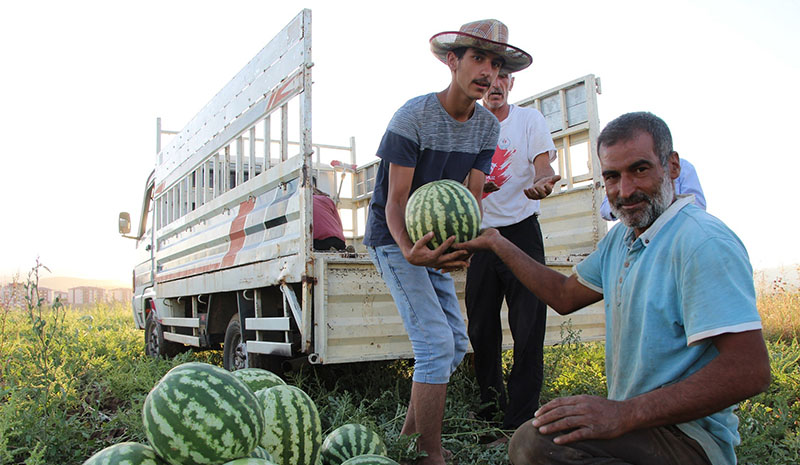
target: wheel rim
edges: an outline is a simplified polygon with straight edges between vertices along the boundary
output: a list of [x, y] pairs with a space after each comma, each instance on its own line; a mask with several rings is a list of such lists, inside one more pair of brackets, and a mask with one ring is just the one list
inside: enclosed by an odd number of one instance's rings
[[247, 368], [247, 355], [246, 344], [241, 341], [241, 337], [237, 336], [234, 341], [233, 362], [233, 366], [234, 370], [237, 370]]
[[159, 349], [158, 334], [158, 329], [156, 324], [153, 324], [150, 330], [150, 336], [148, 342], [148, 347], [152, 355], [160, 355]]

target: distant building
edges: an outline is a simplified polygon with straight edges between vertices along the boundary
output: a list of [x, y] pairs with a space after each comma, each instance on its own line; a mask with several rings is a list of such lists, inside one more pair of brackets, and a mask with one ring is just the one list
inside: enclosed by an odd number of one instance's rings
[[69, 299], [69, 293], [67, 292], [55, 290], [54, 289], [52, 299], [53, 297], [53, 301], [58, 298], [61, 304], [65, 305], [69, 304], [70, 300]]
[[90, 305], [105, 301], [105, 289], [97, 287], [83, 286], [69, 288], [69, 301], [71, 305], [76, 306]]
[[114, 288], [106, 291], [106, 302], [115, 302], [130, 303], [132, 299], [132, 290], [129, 288]]
[[0, 306], [7, 308], [26, 308], [26, 303], [25, 296], [26, 292], [25, 287], [22, 283], [10, 283], [2, 286], [0, 289]]
[[52, 304], [53, 300], [53, 290], [43, 287], [37, 287], [38, 295], [39, 298], [42, 299], [42, 305], [48, 305]]

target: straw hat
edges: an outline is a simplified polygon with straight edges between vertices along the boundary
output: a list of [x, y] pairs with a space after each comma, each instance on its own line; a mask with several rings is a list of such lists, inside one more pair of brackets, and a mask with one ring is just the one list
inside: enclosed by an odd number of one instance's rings
[[472, 22], [462, 25], [459, 31], [445, 31], [437, 34], [430, 38], [431, 50], [441, 62], [446, 63], [447, 52], [462, 47], [469, 47], [492, 52], [502, 57], [506, 61], [501, 71], [509, 73], [519, 71], [528, 67], [532, 61], [531, 55], [521, 49], [508, 44], [508, 29], [506, 25], [496, 19], [486, 19]]

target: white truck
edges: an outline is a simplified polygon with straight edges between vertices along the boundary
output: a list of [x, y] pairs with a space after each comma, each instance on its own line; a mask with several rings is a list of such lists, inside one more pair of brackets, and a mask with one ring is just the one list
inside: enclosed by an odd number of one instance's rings
[[[119, 215], [120, 234], [135, 239], [138, 259], [133, 271], [133, 315], [136, 326], [144, 331], [146, 352], [153, 356], [172, 355], [183, 349], [223, 349], [224, 366], [231, 370], [253, 365], [280, 372], [298, 363], [326, 364], [412, 358], [411, 345], [388, 290], [366, 254], [361, 239], [379, 160], [356, 167], [355, 140], [344, 146], [317, 144], [312, 139], [312, 103], [311, 10], [303, 10], [268, 44], [162, 149], [160, 121], [156, 165], [145, 184], [139, 226], [132, 235], [130, 215], [124, 212]], [[565, 273], [592, 250], [607, 230], [598, 213], [603, 194], [595, 149], [598, 122], [596, 100], [600, 81], [591, 74], [517, 103], [540, 108], [548, 122], [558, 150], [558, 173], [563, 177], [555, 192], [542, 203], [541, 221], [548, 265]], [[312, 245], [312, 175], [337, 203], [353, 253], [315, 252]], [[604, 337], [602, 302], [568, 317], [585, 340]], [[549, 309], [547, 343], [559, 342], [563, 318]], [[454, 273], [462, 308], [465, 271]], [[506, 326], [504, 345], [511, 348], [511, 335]], [[289, 106], [299, 115], [291, 128]], [[290, 127], [300, 139], [289, 141]]]

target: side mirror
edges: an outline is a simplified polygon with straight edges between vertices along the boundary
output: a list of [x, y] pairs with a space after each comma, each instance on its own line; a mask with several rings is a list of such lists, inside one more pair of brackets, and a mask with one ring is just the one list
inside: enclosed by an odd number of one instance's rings
[[122, 235], [126, 235], [130, 233], [131, 228], [130, 221], [130, 214], [127, 212], [122, 212], [119, 214], [118, 225], [119, 233]]

